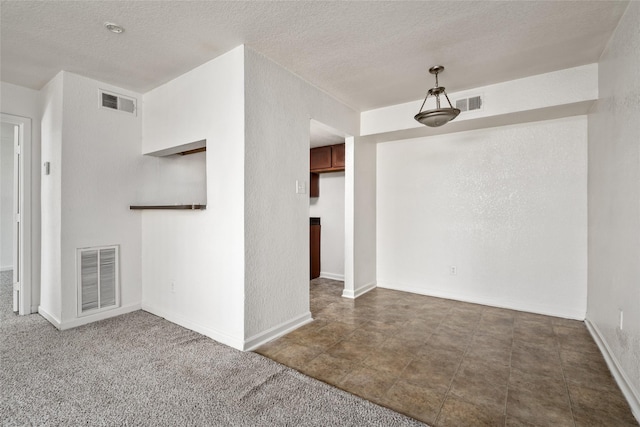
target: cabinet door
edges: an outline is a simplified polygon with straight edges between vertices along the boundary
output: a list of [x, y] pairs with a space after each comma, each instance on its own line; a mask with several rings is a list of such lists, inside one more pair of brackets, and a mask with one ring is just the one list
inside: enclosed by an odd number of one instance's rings
[[332, 150], [332, 168], [345, 168], [345, 144], [340, 144], [338, 145], [331, 146]]
[[319, 277], [321, 269], [320, 266], [320, 253], [321, 245], [320, 247], [321, 235], [321, 225], [311, 225], [310, 228], [310, 280]]
[[311, 171], [331, 168], [332, 156], [332, 151], [330, 146], [321, 147], [310, 149], [310, 169]]
[[319, 197], [319, 174], [317, 173], [310, 173], [310, 185], [309, 196], [312, 198]]

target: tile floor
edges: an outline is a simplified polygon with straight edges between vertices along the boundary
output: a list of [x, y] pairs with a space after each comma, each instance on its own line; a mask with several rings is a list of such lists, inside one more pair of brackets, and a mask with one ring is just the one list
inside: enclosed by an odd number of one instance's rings
[[582, 322], [472, 304], [377, 288], [354, 301], [341, 297], [343, 283], [326, 279], [316, 279], [311, 282], [311, 310], [315, 321], [257, 349], [261, 354], [313, 377], [434, 426], [638, 426], [626, 401], [610, 374], [599, 350]]

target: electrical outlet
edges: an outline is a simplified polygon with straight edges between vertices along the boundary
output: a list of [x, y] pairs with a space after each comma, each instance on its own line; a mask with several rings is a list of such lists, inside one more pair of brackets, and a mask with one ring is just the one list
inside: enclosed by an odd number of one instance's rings
[[171, 282], [170, 287], [170, 289], [171, 293], [175, 293], [175, 282]]
[[450, 275], [457, 275], [457, 267], [455, 266], [450, 266], [449, 271]]

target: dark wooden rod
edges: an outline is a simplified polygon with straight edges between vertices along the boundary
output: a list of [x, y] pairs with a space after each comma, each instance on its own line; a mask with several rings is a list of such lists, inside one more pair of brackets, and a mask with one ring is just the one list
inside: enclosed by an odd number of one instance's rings
[[177, 154], [184, 155], [193, 154], [201, 152], [206, 152], [206, 147], [200, 147], [202, 148], [198, 148], [181, 152]]
[[189, 205], [134, 205], [130, 206], [130, 210], [142, 210], [146, 209], [165, 210], [202, 210], [206, 209], [206, 205], [198, 204], [191, 204]]

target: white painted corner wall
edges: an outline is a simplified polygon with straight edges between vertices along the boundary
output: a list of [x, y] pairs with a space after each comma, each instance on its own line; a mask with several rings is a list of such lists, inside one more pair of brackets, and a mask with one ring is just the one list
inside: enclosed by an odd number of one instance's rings
[[141, 251], [140, 239], [141, 227], [140, 218], [128, 209], [140, 183], [139, 172], [142, 160], [139, 155], [139, 146], [141, 139], [141, 114], [143, 107], [138, 103], [137, 115], [101, 108], [99, 93], [101, 89], [141, 100], [140, 94], [71, 73], [64, 72], [64, 82], [62, 152], [62, 162], [52, 166], [62, 168], [62, 237], [61, 241], [62, 261], [62, 321], [66, 322], [77, 317], [77, 294], [76, 252], [78, 248], [115, 245], [119, 245], [120, 265], [120, 307], [132, 309], [139, 308], [141, 301], [141, 268], [139, 255]]
[[[586, 214], [587, 134], [587, 116], [569, 118], [378, 144], [377, 157], [377, 272], [378, 286], [423, 294], [576, 319], [584, 319], [586, 304], [586, 270], [587, 218]], [[450, 268], [456, 267], [456, 275], [451, 275]]]
[[39, 311], [53, 320], [57, 327], [64, 329], [105, 317], [104, 313], [77, 318], [77, 291], [76, 252], [78, 248], [111, 245], [120, 245], [120, 309], [109, 313], [113, 315], [139, 308], [141, 300], [140, 238], [141, 228], [140, 218], [128, 209], [137, 189], [140, 164], [139, 147], [141, 136], [141, 116], [100, 108], [99, 90], [103, 89], [140, 99], [141, 95], [68, 72], [61, 72], [42, 90], [42, 161], [50, 162], [50, 175], [42, 175], [42, 293]]
[[[181, 167], [172, 161], [183, 162], [197, 161], [196, 156], [205, 156], [205, 171], [198, 170], [206, 173], [206, 211], [158, 211], [148, 210], [137, 212], [142, 221], [142, 273], [143, 309], [186, 327], [197, 331], [235, 348], [243, 348], [244, 338], [245, 261], [244, 238], [244, 150], [244, 48], [241, 46], [143, 95], [142, 154], [206, 139], [207, 153], [186, 156], [182, 158], [149, 159], [154, 168]], [[180, 191], [160, 194], [157, 187], [150, 188], [147, 181], [144, 186], [147, 192], [138, 194], [139, 199], [160, 201], [165, 197], [164, 204], [177, 204]], [[185, 193], [192, 191], [187, 186]]]
[[345, 229], [345, 286], [342, 296], [348, 298], [356, 298], [376, 287], [376, 274], [377, 252], [376, 241], [377, 225], [376, 190], [377, 183], [376, 164], [376, 145], [371, 143], [362, 141], [359, 137], [346, 138], [346, 169], [345, 180], [346, 184]]
[[62, 147], [63, 107], [63, 81], [64, 73], [60, 72], [41, 89], [41, 158], [43, 162], [51, 162], [50, 174], [46, 176], [42, 175], [39, 164], [37, 170], [41, 185], [41, 289], [38, 313], [46, 312], [53, 324], [61, 324], [62, 320], [61, 308], [62, 304], [61, 277], [62, 264], [61, 259], [61, 224], [62, 185], [61, 175]]
[[357, 133], [359, 128], [359, 114], [267, 58], [245, 47], [245, 89], [247, 102], [245, 108], [245, 320], [245, 341], [256, 342], [257, 337], [267, 338], [266, 331], [288, 324], [293, 319], [309, 319], [309, 194], [296, 194], [296, 180], [309, 182], [309, 162], [310, 118], [350, 135]]
[[589, 237], [588, 258], [589, 262], [587, 320], [591, 330], [608, 362], [610, 368], [630, 404], [636, 418], [640, 420], [640, 156], [640, 126], [638, 120], [640, 116], [640, 75], [637, 68], [640, 63], [640, 34], [637, 29], [640, 18], [640, 3], [631, 1], [599, 62], [599, 84], [600, 98], [589, 117], [589, 191], [588, 195]]
[[345, 171], [319, 174], [319, 183], [320, 197], [310, 199], [309, 213], [311, 217], [321, 217], [321, 277], [337, 280], [344, 280], [345, 230]]

